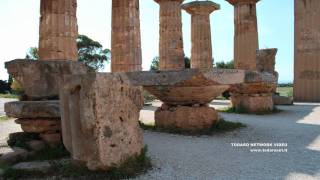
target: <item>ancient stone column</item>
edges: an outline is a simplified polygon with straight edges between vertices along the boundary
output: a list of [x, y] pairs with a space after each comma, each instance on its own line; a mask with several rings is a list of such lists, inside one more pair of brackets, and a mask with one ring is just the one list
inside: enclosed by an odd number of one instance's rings
[[183, 44], [182, 29], [181, 8], [181, 4], [184, 0], [155, 0], [160, 6], [160, 40], [159, 44], [160, 70], [179, 70], [185, 68], [184, 57]]
[[77, 19], [76, 15], [77, 5], [77, 0], [41, 0], [41, 10], [39, 44], [39, 56], [40, 60], [71, 60], [78, 61], [78, 53], [76, 40], [78, 35]]
[[192, 41], [191, 64], [191, 68], [213, 68], [212, 53], [211, 33], [210, 20], [210, 14], [214, 11], [220, 9], [220, 5], [210, 1], [195, 1], [183, 5], [182, 8], [192, 15], [192, 29], [191, 27], [192, 34]]
[[256, 52], [259, 48], [258, 41], [258, 31], [257, 24], [256, 7], [256, 3], [260, 0], [225, 0], [234, 5], [234, 17], [235, 15], [234, 22], [235, 26], [234, 49], [234, 56], [235, 66], [237, 69], [256, 70]]
[[295, 0], [295, 48], [294, 83], [294, 100], [298, 102], [320, 102], [320, 20], [320, 0]]
[[112, 57], [111, 66], [112, 72], [120, 72], [141, 71], [142, 69], [141, 44], [140, 25], [139, 4], [139, 0], [113, 0], [112, 4]]

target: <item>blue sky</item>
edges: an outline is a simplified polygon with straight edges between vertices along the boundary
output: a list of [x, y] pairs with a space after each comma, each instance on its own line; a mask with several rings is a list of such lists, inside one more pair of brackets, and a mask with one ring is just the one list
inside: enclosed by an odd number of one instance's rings
[[[7, 79], [8, 76], [4, 67], [4, 62], [18, 58], [24, 58], [26, 53], [30, 47], [34, 47], [38, 45], [39, 20], [39, 10], [40, 0], [0, 0], [0, 79]], [[294, 18], [294, 9], [292, 0], [263, 0], [258, 3], [257, 7], [260, 48], [278, 48], [276, 68], [280, 75], [280, 82], [292, 82], [293, 78]], [[111, 0], [78, 0], [78, 17], [79, 33], [87, 35], [93, 39], [99, 41], [106, 48], [110, 48], [111, 24]], [[221, 61], [228, 61], [233, 59], [233, 37], [234, 33], [233, 14], [233, 7], [224, 0], [213, 0], [221, 5], [221, 10], [214, 12], [211, 16], [213, 55], [216, 62]], [[158, 55], [159, 29], [159, 6], [152, 0], [140, 0], [141, 17], [141, 26], [143, 65], [144, 70], [148, 70], [152, 59]], [[190, 56], [191, 44], [191, 21], [190, 17], [187, 13], [183, 12], [183, 27], [184, 49], [186, 56]], [[189, 2], [190, 0], [184, 1]]]

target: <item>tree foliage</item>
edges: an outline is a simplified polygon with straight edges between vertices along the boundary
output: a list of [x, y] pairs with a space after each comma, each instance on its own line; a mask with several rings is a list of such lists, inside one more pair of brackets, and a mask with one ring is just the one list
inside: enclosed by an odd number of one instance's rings
[[[158, 71], [159, 69], [159, 63], [160, 59], [157, 55], [152, 61], [150, 68], [150, 71]], [[189, 69], [191, 67], [190, 62], [190, 58], [186, 57], [184, 58], [185, 64], [185, 68]]]
[[225, 63], [224, 61], [218, 62], [216, 63], [216, 67], [220, 69], [235, 69], [234, 62], [233, 60]]
[[[103, 49], [103, 46], [98, 42], [93, 40], [87, 36], [83, 35], [79, 35], [77, 39], [78, 54], [79, 58], [78, 60], [83, 63], [90, 68], [96, 71], [103, 69], [106, 62], [110, 61], [111, 53], [109, 49]], [[39, 59], [38, 48], [34, 47], [31, 47], [28, 52], [26, 56], [27, 59], [31, 59], [35, 60]]]
[[38, 60], [39, 58], [38, 48], [36, 47], [31, 47], [26, 55], [26, 59]]
[[109, 49], [103, 49], [103, 46], [98, 42], [91, 39], [87, 36], [83, 35], [79, 35], [77, 41], [78, 53], [79, 57], [79, 61], [82, 62], [89, 67], [96, 71], [104, 68], [104, 64], [110, 60], [110, 57], [111, 53]]

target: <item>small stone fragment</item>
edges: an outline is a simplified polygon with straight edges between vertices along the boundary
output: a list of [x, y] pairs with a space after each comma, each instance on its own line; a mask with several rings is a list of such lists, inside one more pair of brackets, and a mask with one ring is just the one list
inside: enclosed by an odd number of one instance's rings
[[46, 146], [44, 142], [39, 140], [32, 140], [34, 141], [30, 141], [26, 143], [27, 145], [30, 149], [35, 151], [39, 151], [45, 148], [45, 146]]
[[59, 133], [46, 133], [44, 134], [40, 134], [40, 138], [46, 143], [51, 146], [55, 146], [59, 144], [60, 142], [61, 144], [61, 134]]
[[16, 163], [26, 158], [29, 154], [27, 150], [20, 148], [13, 148], [13, 152], [10, 152], [6, 154], [3, 154], [0, 158], [0, 163], [11, 165]]
[[55, 131], [60, 131], [61, 129], [61, 124], [60, 119], [45, 119], [47, 118], [41, 119], [41, 118], [39, 119], [18, 119], [15, 121], [16, 123], [21, 125], [21, 127], [24, 132], [33, 133], [42, 133], [50, 131], [50, 132]]
[[50, 171], [52, 168], [52, 167], [49, 162], [45, 161], [43, 162], [25, 162], [19, 163], [13, 166], [12, 169], [17, 170], [27, 171], [36, 172], [46, 173]]

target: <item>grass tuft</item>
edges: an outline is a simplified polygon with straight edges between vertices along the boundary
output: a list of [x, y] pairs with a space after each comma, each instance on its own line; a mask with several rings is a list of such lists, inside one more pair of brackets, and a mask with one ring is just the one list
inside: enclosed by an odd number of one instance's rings
[[18, 95], [14, 94], [0, 94], [0, 98], [6, 98], [13, 99], [17, 99], [20, 97]]
[[0, 121], [5, 121], [15, 119], [7, 116], [6, 116], [0, 116]]
[[233, 131], [239, 129], [247, 127], [245, 124], [238, 122], [231, 122], [221, 119], [218, 123], [214, 124], [211, 128], [199, 130], [192, 130], [194, 131], [189, 130], [185, 130], [178, 128], [174, 127], [170, 128], [160, 128], [150, 124], [150, 125], [145, 124], [141, 122], [140, 123], [140, 127], [145, 130], [160, 132], [163, 132], [173, 134], [185, 135], [190, 136], [194, 136], [211, 135], [224, 133]]
[[45, 178], [62, 179], [108, 179], [112, 180], [117, 179], [125, 179], [134, 178], [146, 172], [152, 168], [151, 160], [147, 155], [147, 148], [145, 147], [140, 154], [132, 157], [126, 160], [121, 166], [117, 167], [113, 167], [106, 171], [91, 171], [85, 166], [78, 163], [78, 164], [73, 163], [70, 159], [58, 160], [53, 160], [49, 161], [52, 166], [52, 171], [45, 173], [25, 171], [10, 169], [10, 168], [5, 170], [4, 179], [17, 179], [36, 178], [47, 179]]
[[221, 109], [216, 110], [219, 112], [227, 113], [244, 114], [248, 114], [261, 115], [265, 115], [276, 114], [282, 112], [282, 110], [277, 108], [278, 107], [274, 107], [271, 111], [264, 111], [251, 113], [247, 111], [247, 110], [243, 108], [237, 109], [234, 107], [227, 107], [229, 108]]

